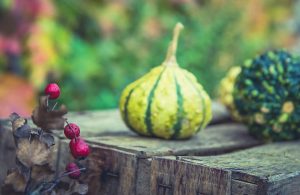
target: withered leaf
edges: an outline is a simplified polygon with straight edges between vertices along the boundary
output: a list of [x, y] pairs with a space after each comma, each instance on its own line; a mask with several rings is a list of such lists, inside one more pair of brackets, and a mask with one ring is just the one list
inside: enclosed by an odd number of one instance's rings
[[20, 162], [18, 158], [16, 158], [16, 164], [17, 168], [19, 171], [24, 177], [27, 182], [30, 178], [30, 169], [31, 168], [27, 167]]
[[[12, 123], [16, 121], [17, 119], [21, 118], [18, 114], [14, 112], [15, 113], [10, 114], [9, 118]], [[22, 124], [18, 124], [20, 125], [15, 128], [19, 128], [18, 127], [23, 125], [23, 122]], [[19, 123], [14, 123], [17, 124]]]
[[11, 185], [13, 187], [14, 191], [19, 192], [24, 192], [26, 186], [26, 182], [25, 179], [21, 173], [17, 170], [17, 169], [13, 171], [9, 174], [8, 174], [6, 178], [5, 177], [4, 185]]
[[24, 124], [24, 125], [18, 128], [13, 132], [15, 137], [18, 138], [29, 138], [31, 134], [31, 128], [28, 124]]
[[12, 123], [13, 134], [15, 138], [22, 138], [29, 137], [30, 135], [30, 129], [31, 129], [29, 125], [27, 124], [27, 120], [21, 117], [17, 114], [16, 113], [12, 113], [10, 116], [10, 119]]
[[41, 139], [42, 142], [46, 144], [48, 148], [54, 145], [55, 144], [54, 139], [54, 137], [49, 133], [43, 133], [40, 139]]
[[38, 182], [46, 181], [53, 177], [53, 174], [56, 172], [50, 168], [49, 164], [46, 164], [44, 165], [36, 165], [32, 167], [32, 170], [31, 175], [32, 179], [33, 179]]
[[40, 135], [42, 132], [42, 130], [38, 128], [32, 128], [30, 129], [31, 131], [30, 130], [31, 135]]
[[67, 113], [67, 108], [63, 105], [57, 110], [48, 110], [47, 101], [47, 96], [41, 96], [39, 101], [39, 105], [35, 108], [32, 114], [32, 119], [34, 123], [36, 125], [44, 130], [48, 131], [53, 130], [62, 129], [64, 128], [65, 118], [62, 117]]
[[51, 151], [44, 143], [35, 138], [31, 141], [28, 139], [21, 139], [19, 140], [17, 149], [16, 153], [17, 157], [22, 164], [28, 167], [32, 167], [34, 165], [43, 165], [47, 163], [48, 163], [48, 159]]

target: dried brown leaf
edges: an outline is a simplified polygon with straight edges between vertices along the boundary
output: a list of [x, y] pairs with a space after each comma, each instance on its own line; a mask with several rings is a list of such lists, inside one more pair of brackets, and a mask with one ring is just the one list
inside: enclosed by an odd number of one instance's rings
[[16, 152], [17, 156], [17, 157], [22, 164], [28, 167], [32, 167], [34, 165], [43, 165], [47, 163], [48, 163], [48, 158], [50, 154], [51, 150], [47, 148], [46, 144], [43, 143], [36, 138], [31, 141], [27, 139], [20, 139], [18, 143], [18, 147]]
[[16, 113], [12, 113], [10, 116], [10, 120], [12, 121], [12, 125], [13, 131], [14, 131], [25, 124], [26, 124], [27, 120], [26, 122], [26, 119], [22, 118], [17, 114]]
[[41, 166], [37, 165], [33, 166], [32, 169], [31, 175], [32, 179], [34, 179], [37, 183], [39, 182], [46, 181], [53, 177], [53, 175], [55, 172], [56, 171], [52, 170], [50, 166], [48, 165], [50, 164], [46, 164]]
[[40, 138], [42, 142], [46, 144], [48, 148], [54, 145], [55, 143], [54, 137], [49, 133], [43, 133], [41, 137]]
[[9, 174], [7, 176], [4, 182], [4, 185], [11, 185], [13, 187], [14, 191], [19, 192], [24, 192], [26, 186], [26, 182], [24, 177], [23, 176], [18, 170], [15, 170], [13, 171]]
[[40, 98], [39, 105], [34, 110], [32, 114], [32, 119], [34, 123], [36, 125], [44, 130], [48, 131], [53, 130], [62, 129], [64, 128], [65, 120], [66, 119], [62, 117], [67, 113], [67, 108], [63, 105], [57, 110], [48, 110], [47, 105], [47, 96], [41, 96]]
[[18, 159], [17, 157], [16, 160], [16, 165], [18, 170], [20, 174], [22, 174], [26, 181], [26, 182], [29, 181], [30, 177], [31, 171], [30, 167], [27, 167], [21, 163]]
[[15, 140], [19, 139], [20, 138], [26, 138], [30, 137], [31, 133], [31, 129], [29, 125], [27, 124], [27, 120], [21, 117], [17, 114], [16, 113], [12, 113], [10, 116], [10, 119], [12, 123], [12, 127], [13, 133]]

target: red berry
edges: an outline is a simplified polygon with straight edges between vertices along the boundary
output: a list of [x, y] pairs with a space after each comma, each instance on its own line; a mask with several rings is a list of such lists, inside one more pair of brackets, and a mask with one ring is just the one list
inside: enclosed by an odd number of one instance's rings
[[64, 128], [64, 132], [65, 136], [69, 139], [74, 139], [75, 137], [79, 137], [80, 133], [80, 129], [79, 126], [73, 123], [71, 123], [67, 124]]
[[51, 83], [47, 85], [45, 89], [45, 94], [50, 96], [48, 97], [51, 99], [56, 99], [58, 98], [60, 94], [60, 90], [59, 86], [55, 83]]
[[84, 140], [80, 138], [75, 138], [77, 139], [72, 139], [69, 144], [70, 149], [71, 153], [72, 154], [74, 158], [84, 158], [88, 156], [90, 152], [89, 146], [88, 145]]
[[69, 163], [66, 167], [66, 171], [69, 172], [73, 172], [68, 175], [68, 176], [73, 179], [77, 179], [79, 178], [81, 173], [78, 166], [74, 163]]

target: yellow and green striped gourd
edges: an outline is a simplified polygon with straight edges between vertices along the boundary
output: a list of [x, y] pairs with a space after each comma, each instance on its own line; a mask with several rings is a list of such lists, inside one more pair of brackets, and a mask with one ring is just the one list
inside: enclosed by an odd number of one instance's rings
[[163, 138], [164, 139], [185, 139], [190, 137], [205, 127], [212, 118], [211, 107], [211, 101], [208, 95], [203, 88], [197, 81], [196, 77], [191, 73], [184, 69], [180, 68], [177, 63], [175, 55], [177, 47], [178, 37], [183, 25], [179, 22], [174, 29], [173, 39], [169, 47], [165, 61], [161, 65], [154, 68], [147, 74], [130, 84], [125, 88], [121, 96], [120, 103], [120, 109], [122, 117], [128, 127], [133, 131], [141, 135]]

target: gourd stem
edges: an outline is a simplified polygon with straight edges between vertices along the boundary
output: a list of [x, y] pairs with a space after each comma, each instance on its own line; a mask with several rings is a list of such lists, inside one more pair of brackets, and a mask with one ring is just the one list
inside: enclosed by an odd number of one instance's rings
[[181, 23], [177, 23], [174, 29], [173, 34], [173, 38], [170, 44], [169, 45], [168, 51], [167, 54], [165, 61], [164, 61], [166, 65], [173, 63], [171, 64], [177, 64], [176, 59], [176, 54], [178, 39], [180, 32], [184, 27]]

